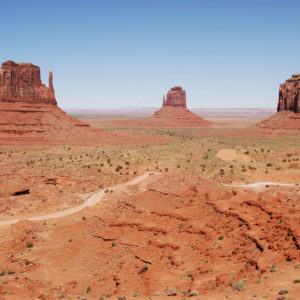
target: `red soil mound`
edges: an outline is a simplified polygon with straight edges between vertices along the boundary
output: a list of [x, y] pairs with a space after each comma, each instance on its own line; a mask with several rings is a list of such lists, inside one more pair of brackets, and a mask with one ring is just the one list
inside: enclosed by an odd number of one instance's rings
[[186, 108], [181, 107], [169, 106], [165, 106], [160, 109], [153, 114], [152, 119], [156, 124], [157, 126], [168, 127], [207, 127], [213, 123], [203, 119]]
[[287, 131], [285, 130], [294, 131], [300, 131], [300, 113], [295, 113], [291, 111], [285, 110], [284, 110], [275, 114], [267, 119], [260, 122], [256, 125], [262, 129], [270, 130], [274, 130], [274, 129], [278, 130]]
[[84, 134], [95, 134], [97, 131], [93, 129], [88, 125], [78, 120], [73, 118], [68, 115], [58, 107], [50, 104], [34, 104], [23, 102], [14, 103], [8, 102], [0, 102], [0, 138], [28, 137], [35, 138], [57, 138], [64, 139], [72, 137], [77, 137]]

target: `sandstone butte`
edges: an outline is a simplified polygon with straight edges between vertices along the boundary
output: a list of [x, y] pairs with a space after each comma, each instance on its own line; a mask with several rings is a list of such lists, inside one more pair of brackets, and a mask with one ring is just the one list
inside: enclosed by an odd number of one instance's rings
[[53, 84], [53, 74], [49, 71], [49, 87], [41, 82], [40, 69], [39, 67], [29, 63], [16, 63], [12, 61], [3, 62], [0, 72], [0, 141], [5, 142], [26, 140], [47, 139], [53, 140], [54, 139], [89, 138], [97, 134], [99, 131], [93, 129], [88, 125], [80, 121], [69, 116], [57, 106]]
[[258, 123], [259, 128], [270, 129], [293, 130], [300, 130], [300, 74], [294, 74], [291, 78], [287, 79], [285, 83], [280, 84], [279, 91], [279, 98], [277, 108], [277, 113], [269, 118]]
[[162, 108], [157, 111], [152, 115], [152, 119], [159, 123], [161, 126], [180, 127], [208, 127], [212, 122], [203, 119], [197, 115], [188, 110], [186, 106], [186, 91], [182, 89], [183, 88], [179, 86], [171, 88], [167, 93], [167, 97], [163, 96], [163, 101]]

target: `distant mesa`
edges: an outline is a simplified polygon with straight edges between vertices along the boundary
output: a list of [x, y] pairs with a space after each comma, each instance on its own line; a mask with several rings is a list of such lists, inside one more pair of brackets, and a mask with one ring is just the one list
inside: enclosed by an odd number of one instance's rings
[[260, 128], [270, 129], [293, 130], [300, 130], [300, 74], [294, 74], [291, 78], [287, 79], [284, 84], [280, 84], [279, 91], [279, 96], [277, 108], [277, 113], [267, 119], [262, 121], [257, 124]]
[[76, 137], [89, 137], [97, 132], [86, 124], [69, 116], [57, 106], [53, 84], [53, 75], [51, 71], [49, 74], [49, 87], [41, 82], [40, 69], [39, 67], [29, 63], [16, 63], [12, 61], [7, 61], [2, 64], [0, 71], [0, 142], [6, 141], [30, 139], [68, 139]]
[[152, 119], [157, 122], [158, 122], [160, 126], [165, 127], [169, 126], [172, 127], [207, 127], [213, 123], [203, 119], [186, 108], [186, 92], [181, 86], [177, 86], [172, 88], [167, 92], [167, 97], [163, 96], [163, 101], [162, 108], [157, 111], [152, 115]]
[[177, 86], [172, 88], [168, 91], [167, 96], [167, 101], [165, 98], [165, 94], [163, 97], [163, 107], [167, 106], [180, 107], [186, 108], [186, 91], [181, 88], [183, 87]]

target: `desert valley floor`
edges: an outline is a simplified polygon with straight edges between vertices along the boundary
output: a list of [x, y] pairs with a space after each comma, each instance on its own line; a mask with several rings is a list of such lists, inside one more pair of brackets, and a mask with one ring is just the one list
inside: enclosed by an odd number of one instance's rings
[[[176, 298], [213, 299], [300, 299], [300, 186], [300, 147], [299, 133], [287, 133], [260, 130], [254, 125], [260, 118], [210, 118], [222, 125], [206, 128], [152, 128], [131, 126], [119, 118], [81, 116], [80, 120], [104, 131], [103, 139], [51, 144], [47, 142], [31, 145], [5, 139], [0, 148], [0, 289], [1, 299], [111, 299], [135, 299], [140, 296], [150, 299]], [[62, 217], [37, 221], [24, 220], [5, 226], [4, 221], [52, 214], [81, 205], [97, 194], [102, 192], [101, 199], [91, 207], [84, 207], [76, 213]], [[267, 184], [253, 187], [224, 186], [246, 184], [256, 182], [292, 183], [296, 186], [279, 186]], [[131, 185], [125, 184], [136, 178], [142, 178]]]

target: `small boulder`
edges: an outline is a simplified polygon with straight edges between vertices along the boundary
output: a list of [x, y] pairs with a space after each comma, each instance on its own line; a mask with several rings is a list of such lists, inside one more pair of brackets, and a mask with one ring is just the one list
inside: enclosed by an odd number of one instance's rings
[[168, 296], [176, 296], [177, 294], [176, 289], [174, 288], [172, 288], [168, 290]]

